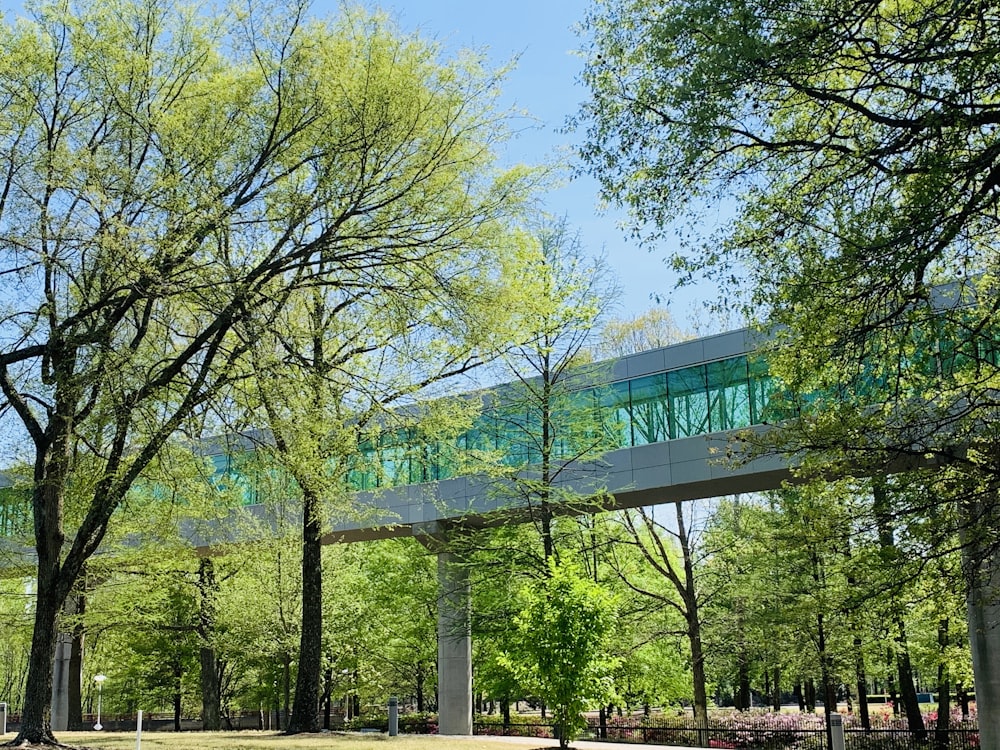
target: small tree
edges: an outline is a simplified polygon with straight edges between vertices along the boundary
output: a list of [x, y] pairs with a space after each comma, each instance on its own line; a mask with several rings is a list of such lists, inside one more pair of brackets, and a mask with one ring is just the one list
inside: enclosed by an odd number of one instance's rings
[[523, 588], [524, 607], [514, 621], [520, 638], [517, 649], [507, 654], [504, 660], [521, 677], [523, 685], [552, 707], [553, 718], [562, 749], [587, 725], [581, 715], [591, 701], [606, 701], [611, 695], [610, 671], [613, 665], [604, 648], [604, 642], [615, 621], [614, 606], [610, 596], [598, 585], [582, 576], [575, 566], [549, 559], [547, 576]]

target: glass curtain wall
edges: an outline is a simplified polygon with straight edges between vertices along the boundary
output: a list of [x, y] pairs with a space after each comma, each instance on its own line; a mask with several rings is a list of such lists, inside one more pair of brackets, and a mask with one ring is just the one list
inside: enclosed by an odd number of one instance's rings
[[[593, 439], [593, 433], [574, 434], [582, 423], [604, 431], [604, 439], [610, 449], [631, 447], [752, 426], [766, 421], [774, 386], [764, 363], [742, 356], [612, 383], [596, 389], [581, 390], [555, 409], [556, 420], [576, 424], [575, 429], [557, 430], [554, 452], [558, 458], [573, 455], [575, 441]], [[378, 448], [365, 444], [356, 466], [350, 473], [351, 484], [359, 490], [447, 478], [460, 471], [462, 462], [446, 457], [457, 451], [445, 450], [438, 444], [415, 446], [403, 431], [383, 435]], [[474, 427], [457, 438], [454, 448], [459, 452], [502, 453], [502, 462], [511, 466], [528, 465], [540, 455], [533, 434], [539, 418], [521, 403], [511, 408], [493, 407], [478, 417]], [[586, 420], [578, 416], [586, 411]]]

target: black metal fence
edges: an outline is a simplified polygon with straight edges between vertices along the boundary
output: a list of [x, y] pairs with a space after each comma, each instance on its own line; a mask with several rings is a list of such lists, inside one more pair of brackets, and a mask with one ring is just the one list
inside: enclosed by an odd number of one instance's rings
[[901, 729], [845, 729], [845, 750], [980, 750], [978, 729], [968, 728], [951, 728], [947, 730], [929, 729], [922, 733]]
[[[654, 717], [638, 722], [631, 720], [620, 721], [609, 720], [605, 723], [592, 722], [580, 739], [614, 742], [714, 748], [730, 750], [829, 750], [825, 728], [795, 727], [791, 722], [780, 727], [755, 728], [711, 726], [707, 729], [679, 725], [668, 721], [659, 721]], [[933, 729], [917, 732], [904, 729], [878, 729], [844, 728], [846, 750], [980, 750], [978, 732], [975, 728], [964, 727], [940, 731]], [[552, 725], [544, 722], [504, 724], [490, 721], [477, 721], [474, 725], [474, 734], [550, 738], [556, 737]]]

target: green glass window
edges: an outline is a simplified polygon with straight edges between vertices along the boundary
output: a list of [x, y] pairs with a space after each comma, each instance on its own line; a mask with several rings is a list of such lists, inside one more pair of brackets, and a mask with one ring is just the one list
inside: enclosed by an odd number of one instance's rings
[[398, 436], [384, 437], [385, 444], [379, 448], [379, 456], [381, 467], [382, 479], [378, 484], [386, 486], [397, 486], [405, 484], [409, 481], [410, 471], [410, 461], [407, 455], [406, 446], [396, 443]]
[[737, 357], [708, 364], [706, 369], [709, 406], [710, 428], [712, 432], [742, 428], [751, 425], [750, 393], [748, 378], [747, 365], [745, 357]]
[[497, 450], [498, 429], [496, 415], [493, 410], [488, 410], [476, 417], [471, 428], [462, 437], [462, 447], [469, 450], [490, 451]]
[[31, 526], [32, 513], [30, 491], [12, 487], [2, 487], [0, 491], [0, 536], [11, 536], [18, 534], [28, 533]]
[[701, 365], [673, 371], [667, 373], [669, 432], [669, 438], [674, 439], [704, 434], [709, 431], [709, 408], [705, 366]]
[[748, 361], [751, 418], [752, 424], [762, 424], [769, 421], [776, 421], [779, 417], [775, 412], [775, 408], [771, 403], [772, 397], [775, 392], [775, 382], [769, 373], [766, 362], [760, 359], [754, 358]]
[[567, 459], [592, 452], [598, 446], [606, 442], [603, 433], [603, 426], [600, 420], [597, 393], [592, 389], [583, 389], [555, 398], [552, 410], [553, 435], [552, 448], [552, 457], [558, 459]]
[[630, 397], [629, 424], [631, 435], [631, 445], [643, 445], [667, 440], [669, 436], [668, 429], [668, 413], [667, 382], [663, 373], [630, 380], [629, 385]]
[[632, 425], [629, 394], [630, 386], [629, 381], [611, 384], [598, 390], [597, 395], [599, 418], [605, 438], [613, 449], [633, 446]]
[[358, 490], [373, 490], [379, 486], [379, 474], [376, 468], [377, 453], [371, 441], [365, 440], [359, 446], [359, 453], [350, 460], [348, 474], [348, 484]]

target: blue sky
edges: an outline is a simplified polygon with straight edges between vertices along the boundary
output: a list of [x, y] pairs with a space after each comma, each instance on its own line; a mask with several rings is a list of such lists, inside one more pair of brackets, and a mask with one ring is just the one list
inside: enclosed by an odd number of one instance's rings
[[[581, 46], [581, 40], [572, 29], [582, 21], [591, 3], [586, 0], [508, 0], [502, 3], [471, 0], [381, 0], [378, 5], [396, 16], [403, 29], [440, 41], [448, 51], [465, 47], [486, 48], [491, 60], [498, 66], [517, 56], [517, 67], [510, 73], [504, 93], [505, 101], [532, 114], [534, 121], [526, 119], [525, 124], [535, 126], [520, 135], [510, 150], [511, 156], [532, 164], [551, 158], [561, 149], [569, 153], [580, 136], [558, 132], [586, 98], [587, 91], [578, 81], [583, 61], [572, 52]], [[598, 212], [598, 187], [592, 179], [580, 177], [545, 197], [547, 209], [556, 215], [565, 215], [570, 225], [579, 230], [586, 247], [595, 254], [603, 248], [618, 276], [623, 290], [620, 314], [637, 314], [656, 304], [650, 297], [655, 294], [670, 300], [668, 307], [680, 324], [685, 325], [698, 306], [697, 294], [712, 293], [705, 289], [673, 291], [676, 277], [664, 263], [669, 247], [652, 253], [627, 240], [620, 225], [626, 218], [620, 211]], [[313, 6], [318, 15], [336, 12], [337, 0], [325, 0]]]

